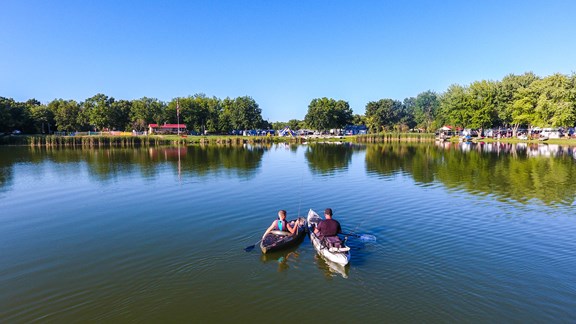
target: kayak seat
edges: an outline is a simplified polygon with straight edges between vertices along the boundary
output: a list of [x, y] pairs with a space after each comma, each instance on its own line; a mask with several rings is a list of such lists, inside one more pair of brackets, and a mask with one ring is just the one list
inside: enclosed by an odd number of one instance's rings
[[350, 250], [350, 248], [344, 245], [344, 242], [337, 236], [327, 236], [329, 237], [324, 237], [323, 242], [324, 240], [324, 245], [327, 247], [330, 252], [345, 252]]
[[343, 247], [342, 242], [338, 236], [327, 236], [323, 238], [324, 244], [329, 248], [339, 248]]

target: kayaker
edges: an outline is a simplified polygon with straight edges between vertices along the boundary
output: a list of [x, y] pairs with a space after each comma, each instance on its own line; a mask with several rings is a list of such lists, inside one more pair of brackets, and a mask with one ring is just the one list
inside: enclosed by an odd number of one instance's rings
[[325, 219], [320, 221], [314, 229], [314, 233], [320, 238], [337, 236], [338, 233], [341, 233], [341, 228], [340, 223], [332, 218], [333, 213], [331, 208], [326, 208], [324, 213]]
[[262, 237], [262, 240], [270, 231], [277, 230], [281, 231], [290, 232], [291, 234], [295, 233], [298, 227], [298, 221], [296, 222], [292, 225], [288, 222], [287, 223], [286, 218], [287, 212], [284, 210], [280, 210], [278, 213], [278, 220], [273, 221], [273, 222], [268, 229], [267, 229]]

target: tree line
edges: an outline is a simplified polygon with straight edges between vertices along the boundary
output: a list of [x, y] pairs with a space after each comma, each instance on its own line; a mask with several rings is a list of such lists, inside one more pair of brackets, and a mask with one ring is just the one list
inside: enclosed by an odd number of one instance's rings
[[103, 94], [98, 94], [79, 103], [73, 100], [56, 99], [45, 105], [34, 99], [17, 103], [13, 99], [0, 97], [0, 133], [17, 129], [29, 133], [49, 133], [54, 131], [117, 130], [133, 129], [139, 131], [146, 129], [148, 124], [177, 123], [177, 105], [180, 112], [180, 122], [186, 124], [189, 130], [214, 133], [228, 133], [232, 130], [255, 129], [281, 129], [287, 126], [295, 130], [306, 128], [317, 130], [340, 128], [350, 124], [367, 126], [370, 132], [393, 131], [403, 132], [414, 129], [431, 132], [444, 125], [466, 128], [482, 129], [500, 127], [509, 127], [515, 132], [521, 127], [572, 127], [576, 122], [576, 74], [566, 75], [558, 73], [542, 78], [530, 72], [519, 75], [509, 74], [499, 81], [484, 80], [465, 85], [453, 84], [443, 93], [426, 91], [402, 101], [388, 98], [366, 103], [364, 115], [354, 114], [348, 102], [325, 97], [312, 99], [304, 120], [293, 119], [286, 122], [270, 123], [262, 118], [262, 111], [254, 99], [248, 96], [222, 99], [199, 94], [182, 98], [175, 98], [168, 102], [146, 97], [134, 100], [116, 100]]
[[364, 116], [353, 114], [347, 102], [325, 98], [311, 100], [305, 120], [291, 120], [286, 123], [274, 123], [275, 127], [288, 126], [295, 129], [309, 127], [317, 129], [340, 128], [347, 124], [366, 125], [370, 132], [392, 131], [403, 132], [416, 129], [426, 132], [432, 132], [444, 125], [451, 125], [455, 127], [479, 129], [502, 127], [511, 128], [514, 133], [521, 127], [573, 127], [576, 122], [576, 74], [569, 75], [555, 74], [542, 78], [529, 71], [521, 75], [509, 74], [500, 81], [481, 80], [465, 86], [456, 84], [452, 85], [443, 93], [428, 91], [423, 92], [414, 97], [406, 98], [402, 101], [388, 98], [366, 103]]
[[175, 98], [168, 102], [164, 102], [157, 99], [144, 97], [136, 100], [117, 100], [104, 94], [98, 94], [79, 103], [74, 100], [55, 99], [45, 105], [34, 99], [23, 102], [17, 102], [10, 98], [0, 97], [0, 131], [4, 132], [16, 130], [20, 130], [26, 133], [51, 133], [55, 131], [71, 132], [75, 131], [130, 130], [143, 131], [151, 124], [175, 123], [179, 122], [187, 125], [189, 130], [204, 131], [215, 133], [225, 133], [233, 129], [245, 129], [268, 128], [270, 124], [262, 119], [261, 110], [255, 100], [249, 96], [221, 99], [200, 94], [181, 98]]

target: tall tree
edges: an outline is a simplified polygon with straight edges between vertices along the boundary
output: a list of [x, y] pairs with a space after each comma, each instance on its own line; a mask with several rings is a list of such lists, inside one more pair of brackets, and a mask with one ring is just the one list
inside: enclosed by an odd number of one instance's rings
[[87, 115], [90, 125], [94, 126], [96, 130], [102, 130], [107, 128], [111, 128], [112, 122], [112, 103], [114, 102], [114, 98], [105, 95], [100, 93], [92, 97], [87, 99], [82, 105], [84, 111]]
[[317, 98], [312, 100], [308, 107], [308, 111], [305, 117], [306, 124], [311, 128], [319, 130], [326, 130], [334, 128], [342, 128], [347, 124], [351, 123], [353, 118], [353, 113], [348, 102], [341, 100], [336, 101], [335, 99], [323, 97], [324, 98]]
[[468, 96], [470, 97], [469, 101], [471, 110], [471, 117], [469, 127], [482, 130], [495, 124], [497, 120], [497, 109], [496, 111], [499, 87], [497, 82], [483, 80], [484, 81], [473, 82], [468, 89]]
[[255, 129], [261, 127], [263, 120], [259, 106], [254, 99], [248, 96], [242, 96], [244, 97], [239, 97], [234, 100], [233, 108], [231, 116], [231, 121], [235, 129]]
[[260, 108], [254, 99], [248, 96], [234, 98], [232, 99], [227, 97], [222, 102], [220, 107], [222, 112], [219, 119], [220, 129], [225, 132], [229, 132], [232, 130], [241, 130], [256, 129], [263, 126], [263, 121]]
[[531, 118], [526, 115], [526, 111], [520, 107], [525, 107], [526, 101], [522, 102], [526, 93], [526, 89], [535, 81], [539, 79], [534, 73], [529, 72], [521, 75], [510, 74], [504, 77], [502, 81], [499, 84], [500, 90], [498, 91], [497, 108], [499, 120], [503, 126], [511, 126], [513, 132], [513, 136], [516, 137], [518, 128], [522, 125], [528, 125]]
[[49, 109], [47, 105], [35, 105], [30, 109], [31, 117], [34, 123], [36, 133], [46, 134], [50, 134], [55, 126], [54, 113], [51, 109]]
[[60, 131], [65, 131], [69, 132], [78, 130], [80, 129], [79, 116], [81, 113], [80, 105], [76, 102], [72, 100], [55, 99], [48, 104], [48, 109], [54, 113], [54, 117], [57, 129]]
[[16, 105], [16, 102], [11, 98], [0, 97], [0, 132], [8, 132], [13, 130], [13, 124], [11, 112], [12, 107]]
[[381, 130], [391, 130], [398, 121], [403, 108], [401, 101], [390, 99], [382, 99], [375, 102], [369, 102], [366, 106], [366, 113], [365, 113], [367, 125], [371, 132], [378, 132]]
[[175, 123], [177, 118], [176, 105], [179, 104], [180, 110], [180, 122], [185, 123], [188, 129], [194, 130], [203, 133], [206, 129], [208, 122], [212, 120], [211, 109], [215, 108], [211, 98], [207, 98], [204, 94], [194, 94], [196, 95], [182, 98], [175, 98], [167, 105], [167, 111], [170, 117], [169, 120]]
[[130, 114], [130, 120], [132, 128], [138, 131], [142, 131], [147, 129], [148, 125], [154, 123], [160, 124], [164, 121], [165, 109], [165, 104], [157, 99], [155, 98], [150, 98], [144, 97], [132, 101], [131, 109]]
[[568, 76], [560, 74], [554, 74], [536, 82], [532, 83], [540, 89], [535, 111], [536, 123], [543, 126], [559, 127], [564, 126], [573, 126], [576, 122], [576, 110], [575, 91], [572, 81]]
[[353, 115], [352, 124], [355, 125], [366, 125], [366, 119], [364, 115], [356, 114]]
[[442, 97], [440, 105], [441, 113], [448, 123], [449, 123], [453, 126], [459, 126], [462, 128], [468, 128], [472, 118], [473, 112], [469, 101], [470, 97], [468, 95], [468, 88], [455, 84], [449, 87]]
[[429, 90], [418, 94], [414, 101], [414, 118], [417, 126], [423, 128], [427, 132], [433, 131], [433, 123], [436, 118], [437, 112], [440, 106], [439, 96], [434, 92]]
[[112, 102], [111, 107], [111, 116], [110, 125], [113, 130], [125, 130], [130, 127], [130, 117], [132, 102], [127, 100], [120, 100]]

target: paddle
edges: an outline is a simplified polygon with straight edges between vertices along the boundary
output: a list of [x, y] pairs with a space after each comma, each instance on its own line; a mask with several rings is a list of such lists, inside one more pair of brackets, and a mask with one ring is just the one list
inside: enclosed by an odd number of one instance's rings
[[355, 237], [360, 239], [363, 242], [374, 242], [378, 239], [373, 235], [367, 234], [362, 234], [346, 233], [342, 233], [342, 235]]
[[260, 240], [255, 243], [255, 244], [248, 246], [244, 249], [247, 253], [248, 252], [252, 251], [255, 247], [255, 246], [261, 242], [261, 238]]

